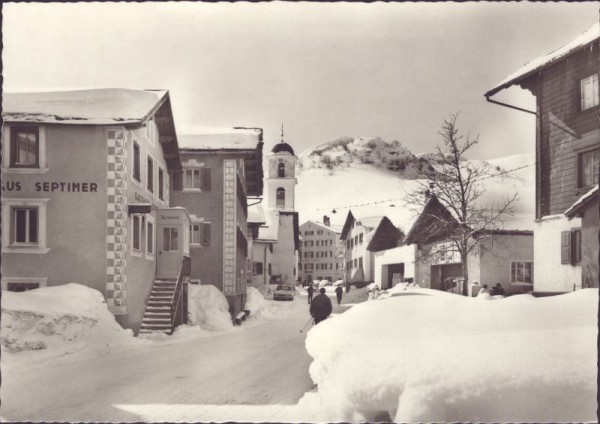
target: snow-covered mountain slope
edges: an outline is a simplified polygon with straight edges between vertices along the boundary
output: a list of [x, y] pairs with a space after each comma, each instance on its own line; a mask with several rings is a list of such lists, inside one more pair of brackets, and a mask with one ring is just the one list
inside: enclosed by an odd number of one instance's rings
[[[365, 137], [342, 137], [308, 150], [300, 154], [297, 169], [296, 208], [300, 213], [300, 223], [310, 220], [322, 222], [323, 216], [329, 215], [333, 227], [341, 227], [349, 210], [366, 217], [386, 215], [405, 232], [410, 228], [412, 218], [406, 209], [410, 207], [403, 202], [407, 193], [414, 191], [424, 182], [419, 170], [430, 165], [431, 155], [416, 156], [398, 142], [389, 143], [379, 138]], [[521, 154], [486, 161], [492, 176], [480, 182], [485, 191], [481, 201], [489, 208], [496, 207], [506, 198], [518, 193], [519, 199], [515, 205], [515, 215], [507, 219], [503, 228], [524, 230], [533, 229], [535, 161], [533, 154]], [[481, 165], [483, 161], [472, 161]]]

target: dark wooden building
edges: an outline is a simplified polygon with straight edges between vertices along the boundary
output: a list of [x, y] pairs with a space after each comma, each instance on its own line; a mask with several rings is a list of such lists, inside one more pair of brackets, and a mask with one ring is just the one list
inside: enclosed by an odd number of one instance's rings
[[516, 85], [529, 91], [536, 97], [536, 111], [528, 111], [536, 118], [536, 206], [535, 243], [535, 291], [539, 293], [560, 293], [583, 287], [598, 286], [598, 199], [597, 190], [599, 170], [600, 114], [599, 72], [600, 68], [600, 24], [596, 24], [567, 44], [527, 64], [485, 94], [488, 101], [497, 102], [491, 98], [503, 89]]

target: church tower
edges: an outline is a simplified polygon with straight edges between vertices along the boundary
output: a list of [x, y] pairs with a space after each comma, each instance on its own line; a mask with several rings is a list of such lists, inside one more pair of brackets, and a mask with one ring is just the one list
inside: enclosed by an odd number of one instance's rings
[[297, 158], [292, 147], [284, 141], [283, 125], [282, 128], [281, 141], [274, 146], [270, 154], [266, 155], [268, 174], [265, 180], [267, 203], [266, 208], [276, 208], [282, 211], [289, 212], [295, 211], [295, 188], [297, 181], [295, 174], [295, 169]]

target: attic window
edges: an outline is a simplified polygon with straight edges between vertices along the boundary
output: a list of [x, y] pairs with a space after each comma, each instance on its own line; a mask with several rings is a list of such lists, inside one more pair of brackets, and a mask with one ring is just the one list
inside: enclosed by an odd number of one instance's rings
[[600, 103], [600, 96], [599, 85], [598, 72], [586, 78], [581, 80], [581, 110], [584, 111], [599, 105]]

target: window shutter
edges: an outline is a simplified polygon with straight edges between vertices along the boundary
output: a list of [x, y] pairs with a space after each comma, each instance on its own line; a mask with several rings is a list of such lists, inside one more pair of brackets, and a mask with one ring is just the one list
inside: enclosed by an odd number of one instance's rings
[[204, 246], [210, 246], [211, 240], [211, 227], [210, 223], [202, 223], [201, 226], [201, 244]]
[[182, 172], [176, 171], [172, 173], [172, 184], [171, 184], [174, 191], [181, 191], [182, 189]]
[[571, 240], [572, 250], [572, 263], [576, 264], [577, 263], [581, 262], [581, 233], [580, 229], [572, 232]]
[[202, 168], [201, 171], [201, 190], [204, 191], [211, 191], [211, 169], [209, 168]]
[[567, 264], [571, 263], [571, 231], [562, 231], [561, 234], [561, 264]]

